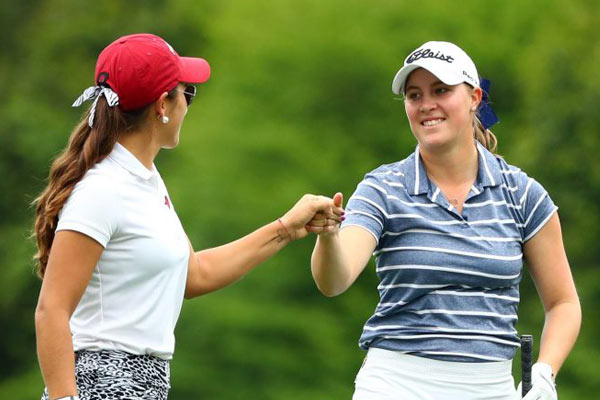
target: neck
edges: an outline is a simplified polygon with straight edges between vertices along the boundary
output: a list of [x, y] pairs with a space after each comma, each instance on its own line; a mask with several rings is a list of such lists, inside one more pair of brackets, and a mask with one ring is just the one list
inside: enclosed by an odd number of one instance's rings
[[475, 180], [478, 170], [478, 154], [475, 142], [472, 145], [460, 146], [455, 147], [447, 151], [439, 152], [431, 152], [419, 145], [419, 153], [421, 157], [428, 176], [438, 183], [458, 184], [465, 183], [471, 183]]
[[120, 134], [119, 137], [118, 142], [126, 148], [130, 152], [147, 168], [151, 171], [154, 160], [161, 148], [155, 139], [156, 135], [152, 134], [149, 134], [147, 130], [138, 130], [136, 131], [128, 132], [125, 134]]

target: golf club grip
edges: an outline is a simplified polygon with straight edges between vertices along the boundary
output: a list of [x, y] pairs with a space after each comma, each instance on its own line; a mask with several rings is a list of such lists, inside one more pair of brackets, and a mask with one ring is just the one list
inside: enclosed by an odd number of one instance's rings
[[531, 378], [532, 358], [533, 337], [530, 335], [522, 335], [520, 339], [521, 345], [521, 360], [522, 382], [522, 398], [528, 393], [532, 386]]

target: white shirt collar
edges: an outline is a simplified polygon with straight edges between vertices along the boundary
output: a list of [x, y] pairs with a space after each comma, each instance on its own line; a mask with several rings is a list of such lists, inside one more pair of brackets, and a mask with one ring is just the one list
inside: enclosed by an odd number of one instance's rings
[[145, 180], [149, 179], [157, 173], [156, 167], [152, 163], [152, 171], [147, 168], [128, 150], [124, 146], [117, 142], [108, 157], [133, 174]]

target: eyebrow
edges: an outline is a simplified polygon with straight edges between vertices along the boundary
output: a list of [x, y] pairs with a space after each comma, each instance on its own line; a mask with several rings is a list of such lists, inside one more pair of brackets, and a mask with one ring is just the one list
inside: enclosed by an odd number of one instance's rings
[[[445, 84], [445, 83], [438, 79], [439, 80], [434, 81], [431, 86], [436, 86], [440, 84], [448, 86], [450, 85]], [[406, 92], [407, 91], [411, 89], [420, 89], [419, 87], [414, 85], [410, 85], [410, 86], [405, 87], [404, 91]]]

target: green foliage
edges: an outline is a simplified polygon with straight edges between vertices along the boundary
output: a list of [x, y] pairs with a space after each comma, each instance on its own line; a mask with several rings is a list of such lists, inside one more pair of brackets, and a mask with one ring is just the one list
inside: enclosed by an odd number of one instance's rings
[[[596, 306], [600, 301], [598, 259], [600, 176], [599, 139], [600, 106], [600, 36], [595, 22], [600, 18], [600, 7], [595, 0], [536, 0], [522, 2], [440, 1], [425, 2], [336, 0], [258, 1], [229, 0], [183, 1], [127, 1], [22, 0], [5, 7], [0, 17], [3, 40], [0, 56], [0, 173], [4, 177], [0, 182], [0, 321], [6, 335], [0, 350], [0, 398], [36, 398], [44, 386], [36, 364], [33, 313], [40, 285], [32, 270], [33, 242], [29, 239], [34, 211], [28, 206], [43, 187], [51, 159], [61, 150], [81, 112], [69, 105], [92, 82], [95, 59], [103, 47], [121, 34], [149, 31], [163, 36], [183, 55], [201, 55], [210, 61], [213, 73], [210, 81], [202, 86], [183, 127], [180, 147], [160, 153], [157, 162], [185, 228], [197, 249], [226, 243], [281, 215], [306, 191], [329, 195], [341, 190], [347, 198], [365, 173], [378, 165], [401, 159], [412, 151], [415, 144], [404, 115], [403, 104], [391, 95], [391, 80], [408, 52], [427, 40], [452, 40], [466, 49], [477, 63], [480, 74], [492, 80], [492, 99], [502, 122], [495, 128], [504, 157], [542, 182], [560, 208], [565, 242], [583, 305], [584, 321], [581, 338], [559, 376], [561, 399], [580, 399], [600, 390], [595, 364], [600, 352], [595, 339], [600, 332]], [[177, 348], [172, 365], [172, 399], [349, 399], [363, 354], [356, 345], [362, 325], [377, 304], [376, 279], [371, 266], [348, 292], [334, 299], [321, 297], [310, 277], [309, 260], [314, 238], [290, 246], [233, 286], [185, 304], [177, 329]], [[530, 278], [523, 279], [520, 330], [540, 335], [544, 315]]]

